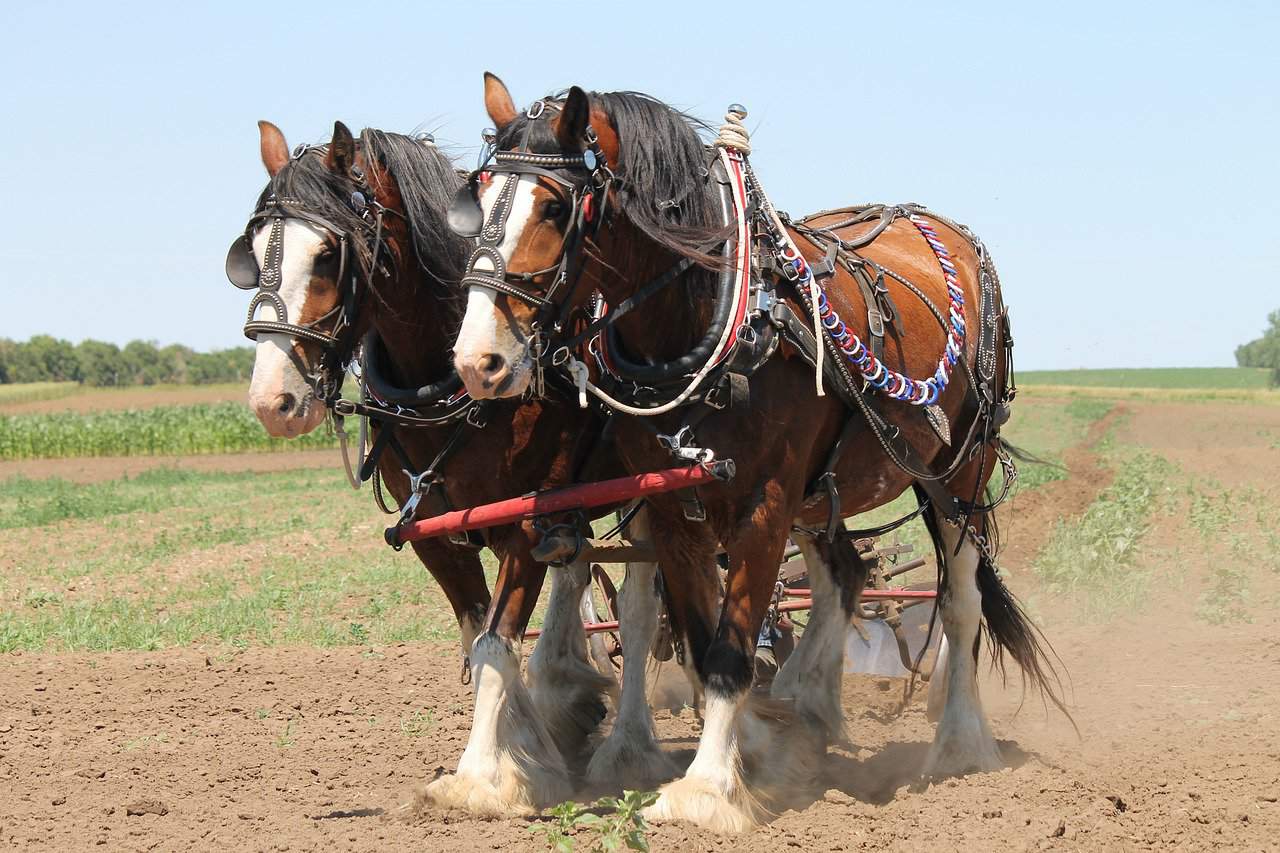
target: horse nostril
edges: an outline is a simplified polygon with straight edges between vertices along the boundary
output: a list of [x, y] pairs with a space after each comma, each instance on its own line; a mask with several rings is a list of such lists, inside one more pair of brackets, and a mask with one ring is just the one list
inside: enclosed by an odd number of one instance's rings
[[491, 353], [483, 356], [479, 359], [478, 366], [481, 373], [491, 376], [501, 371], [505, 363], [504, 358], [498, 354]]
[[296, 396], [286, 393], [280, 395], [277, 400], [277, 412], [282, 415], [288, 415], [294, 408], [296, 404]]

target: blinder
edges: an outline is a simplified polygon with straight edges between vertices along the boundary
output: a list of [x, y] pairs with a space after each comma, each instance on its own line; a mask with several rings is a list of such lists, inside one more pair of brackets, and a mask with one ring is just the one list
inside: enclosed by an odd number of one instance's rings
[[227, 253], [225, 264], [225, 272], [230, 282], [236, 287], [243, 290], [257, 289], [260, 271], [250, 240], [247, 235], [242, 235], [233, 241]]
[[[596, 234], [604, 220], [608, 194], [614, 179], [592, 129], [587, 129], [585, 151], [576, 155], [538, 153], [512, 150], [492, 152], [492, 167], [484, 162], [457, 192], [446, 219], [456, 234], [478, 240], [460, 283], [463, 288], [479, 287], [501, 293], [529, 304], [540, 312], [534, 326], [559, 325], [568, 307], [565, 293], [560, 304], [555, 300], [561, 289], [575, 280], [583, 242]], [[566, 202], [572, 216], [555, 263], [542, 270], [513, 275], [508, 273], [499, 248], [503, 242], [518, 182], [525, 175], [550, 182], [552, 190]], [[482, 176], [503, 177], [496, 201], [486, 221], [478, 199], [478, 187]], [[536, 277], [554, 273], [551, 283], [542, 294], [535, 292], [528, 286]], [[569, 178], [564, 172], [583, 174]]]
[[473, 174], [457, 191], [446, 213], [447, 224], [452, 231], [460, 237], [474, 238], [479, 236], [484, 224], [483, 212], [477, 196], [477, 176]]
[[[352, 262], [352, 234], [300, 200], [269, 195], [250, 218], [244, 234], [234, 240], [227, 253], [225, 271], [230, 282], [241, 290], [257, 290], [250, 302], [243, 330], [246, 337], [255, 341], [261, 333], [277, 333], [319, 344], [323, 354], [310, 377], [319, 397], [326, 399], [340, 388], [344, 362], [351, 355], [342, 351], [354, 326], [360, 275], [359, 265]], [[337, 240], [338, 271], [336, 281], [341, 297], [332, 310], [304, 325], [290, 321], [286, 305], [278, 291], [282, 283], [283, 241], [285, 221], [290, 219], [302, 221]], [[357, 184], [347, 203], [371, 235], [372, 249], [368, 276], [378, 269], [378, 258], [382, 245], [382, 219], [388, 209], [375, 202], [361, 170], [351, 169], [351, 177]], [[261, 224], [269, 228], [261, 267], [253, 250], [253, 234]], [[264, 303], [276, 314], [273, 320], [257, 319], [255, 315]], [[295, 153], [295, 158], [308, 153], [304, 149]], [[328, 323], [329, 332], [320, 328]]]

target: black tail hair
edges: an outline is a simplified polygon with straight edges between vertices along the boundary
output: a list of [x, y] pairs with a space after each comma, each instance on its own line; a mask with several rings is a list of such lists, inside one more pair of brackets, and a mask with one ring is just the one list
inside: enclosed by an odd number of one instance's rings
[[[1079, 735], [1079, 730], [1062, 697], [1063, 683], [1058, 668], [1062, 661], [1040, 629], [1036, 627], [1019, 601], [1004, 584], [992, 559], [979, 549], [979, 562], [976, 573], [985, 632], [990, 641], [992, 665], [999, 670], [1003, 681], [1007, 676], [1004, 657], [1007, 652], [1018, 665], [1023, 675], [1024, 690], [1029, 686], [1065, 715]], [[939, 606], [949, 594], [946, 552], [937, 515], [932, 511], [922, 514], [934, 547], [937, 567]], [[998, 534], [992, 514], [988, 513], [983, 516], [989, 529], [986, 534], [993, 550], [997, 548]], [[919, 501], [927, 497], [917, 484], [914, 488]], [[929, 628], [931, 634], [939, 608], [935, 609]], [[972, 652], [976, 658], [980, 649], [976, 640]], [[951, 654], [964, 654], [963, 650], [953, 649]]]
[[832, 571], [833, 577], [840, 595], [840, 604], [846, 614], [854, 616], [862, 593], [866, 586], [869, 576], [869, 565], [856, 550], [852, 539], [844, 534], [845, 529], [843, 521], [838, 521], [838, 534], [829, 545], [825, 536], [817, 536], [818, 546]]
[[1036, 455], [1007, 441], [1002, 437], [997, 437], [1000, 447], [1010, 456], [1019, 463], [1042, 465], [1064, 470], [1064, 466]]

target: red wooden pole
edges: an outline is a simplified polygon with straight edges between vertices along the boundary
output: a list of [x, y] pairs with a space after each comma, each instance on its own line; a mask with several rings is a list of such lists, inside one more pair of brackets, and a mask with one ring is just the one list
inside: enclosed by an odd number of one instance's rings
[[637, 497], [676, 490], [731, 478], [734, 472], [732, 460], [720, 460], [705, 467], [700, 465], [671, 469], [551, 490], [446, 513], [398, 527], [388, 528], [387, 539], [392, 545], [471, 530], [486, 528], [556, 512], [625, 502]]
[[[937, 590], [913, 590], [898, 588], [888, 589], [865, 589], [861, 594], [862, 600], [892, 600], [933, 599], [937, 597]], [[803, 607], [794, 607], [790, 609], [806, 609], [811, 606], [810, 589], [788, 589], [784, 591], [787, 597], [802, 599], [807, 604]]]

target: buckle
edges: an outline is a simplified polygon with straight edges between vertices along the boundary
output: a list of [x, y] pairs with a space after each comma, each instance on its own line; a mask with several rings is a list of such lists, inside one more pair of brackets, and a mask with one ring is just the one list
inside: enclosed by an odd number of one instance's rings
[[477, 428], [484, 428], [487, 424], [487, 420], [484, 416], [483, 405], [477, 402], [468, 408], [465, 417], [466, 422], [470, 425]]

